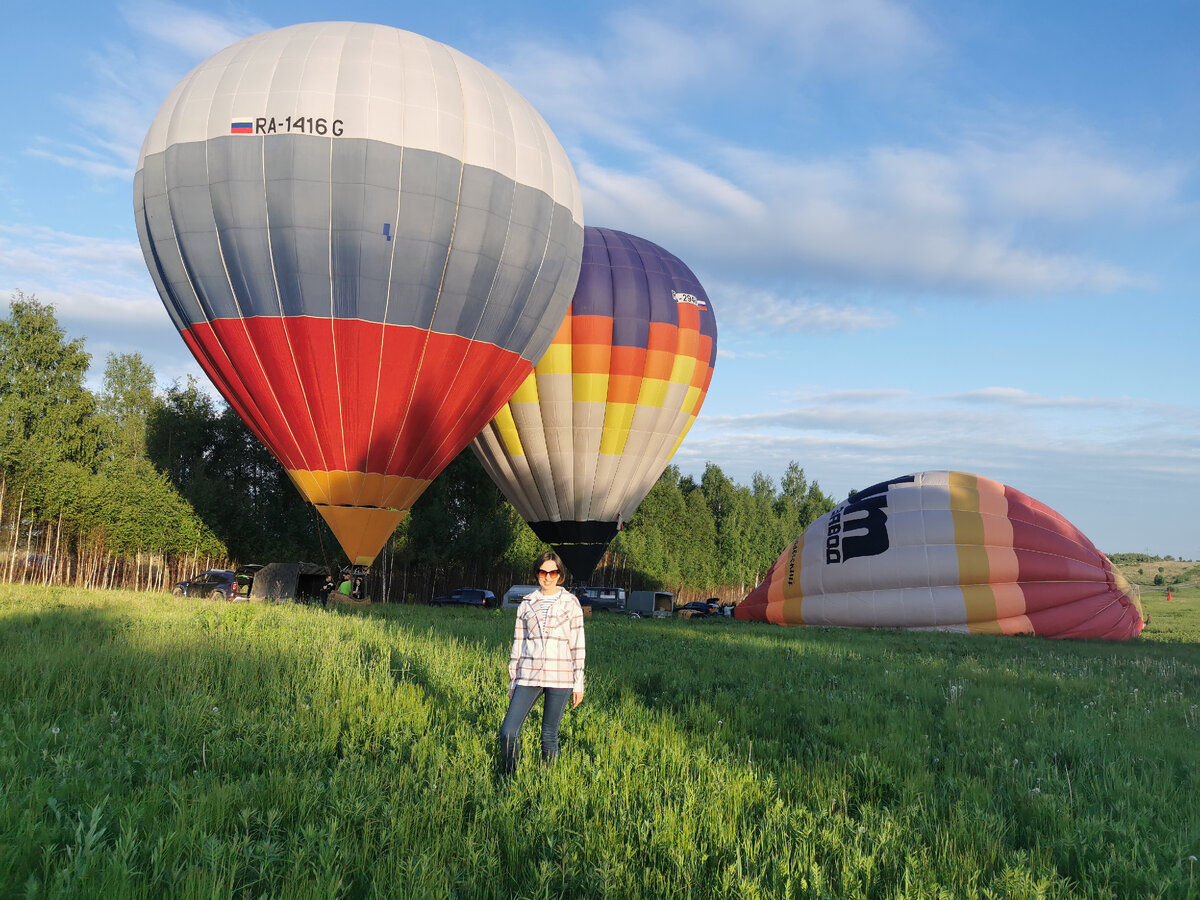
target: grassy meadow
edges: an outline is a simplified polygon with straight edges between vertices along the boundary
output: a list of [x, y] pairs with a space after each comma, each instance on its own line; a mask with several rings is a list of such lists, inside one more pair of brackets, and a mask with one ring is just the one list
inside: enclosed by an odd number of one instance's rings
[[598, 615], [587, 622], [589, 687], [585, 702], [563, 720], [561, 760], [546, 770], [537, 758], [537, 711], [526, 725], [523, 766], [515, 780], [499, 781], [495, 735], [504, 711], [512, 613], [402, 606], [347, 610], [179, 599], [163, 595], [0, 586], [0, 897], [496, 897], [1195, 898], [1200, 891], [1200, 587], [1144, 597], [1152, 621], [1140, 640], [1121, 644], [896, 632], [782, 628], [724, 620], [640, 620]]

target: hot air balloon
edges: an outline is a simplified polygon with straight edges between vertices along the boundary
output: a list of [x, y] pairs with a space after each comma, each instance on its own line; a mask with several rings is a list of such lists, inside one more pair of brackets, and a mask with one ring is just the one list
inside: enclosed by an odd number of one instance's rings
[[353, 564], [369, 565], [415, 498], [521, 385], [558, 330], [577, 282], [583, 235], [580, 190], [570, 162], [549, 128], [526, 100], [490, 70], [454, 49], [415, 34], [379, 25], [339, 22], [295, 25], [247, 38], [202, 63], [171, 90], [142, 146], [134, 184], [135, 217], [143, 254], [172, 321], [214, 385], [284, 466], [303, 495], [318, 507]]
[[990, 479], [961, 472], [933, 471], [899, 477], [857, 493], [817, 520], [774, 563], [764, 580], [734, 609], [737, 618], [782, 624], [898, 628], [994, 634], [1035, 634], [1055, 638], [1135, 638], [1143, 629], [1143, 613], [1136, 591], [1084, 534], [1058, 513], [1021, 492]]
[[535, 369], [471, 445], [481, 463], [538, 537], [555, 548], [576, 578], [588, 578], [608, 544], [655, 483], [696, 418], [711, 380], [717, 350], [715, 317], [707, 295], [691, 271], [674, 255], [646, 240], [615, 230], [585, 227], [583, 264], [568, 316]]

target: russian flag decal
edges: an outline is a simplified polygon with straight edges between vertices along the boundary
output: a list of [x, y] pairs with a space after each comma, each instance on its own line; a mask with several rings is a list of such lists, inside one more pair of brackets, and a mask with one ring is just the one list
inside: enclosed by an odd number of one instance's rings
[[253, 134], [253, 121], [246, 119], [234, 119], [231, 123], [230, 134]]

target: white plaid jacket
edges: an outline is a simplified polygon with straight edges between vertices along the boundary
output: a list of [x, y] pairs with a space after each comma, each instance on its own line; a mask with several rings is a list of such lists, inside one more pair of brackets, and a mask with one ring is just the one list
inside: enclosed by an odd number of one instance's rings
[[538, 589], [524, 598], [517, 611], [514, 638], [509, 665], [510, 689], [518, 685], [570, 689], [581, 694], [584, 690], [585, 641], [582, 610], [578, 599], [564, 588], [546, 613], [544, 626], [535, 612], [534, 602], [544, 598]]

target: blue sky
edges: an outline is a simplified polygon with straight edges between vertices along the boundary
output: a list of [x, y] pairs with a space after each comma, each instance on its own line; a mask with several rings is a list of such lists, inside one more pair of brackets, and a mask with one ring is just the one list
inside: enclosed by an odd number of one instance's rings
[[296, 22], [341, 19], [379, 22], [440, 39], [492, 67], [535, 103], [571, 156], [583, 189], [585, 221], [650, 238], [686, 261], [706, 287], [718, 318], [720, 354], [708, 400], [675, 462], [697, 475], [710, 460], [743, 484], [758, 470], [776, 480], [793, 459], [831, 496], [912, 471], [953, 467], [1001, 480], [1056, 508], [1108, 552], [1147, 552], [1200, 559], [1200, 402], [1197, 398], [1200, 272], [1200, 4], [1189, 0], [1063, 4], [942, 0], [693, 0], [655, 3], [469, 2], [376, 3], [256, 0], [202, 6], [153, 0], [40, 3], [10, 0], [0, 41], [5, 67], [0, 112], [9, 127], [0, 152], [0, 298], [20, 289], [53, 304], [70, 335], [86, 336], [97, 386], [108, 353], [141, 352], [164, 384], [198, 369], [166, 317], [142, 261], [132, 218], [131, 178], [142, 139], [168, 89], [198, 62], [242, 36]]

